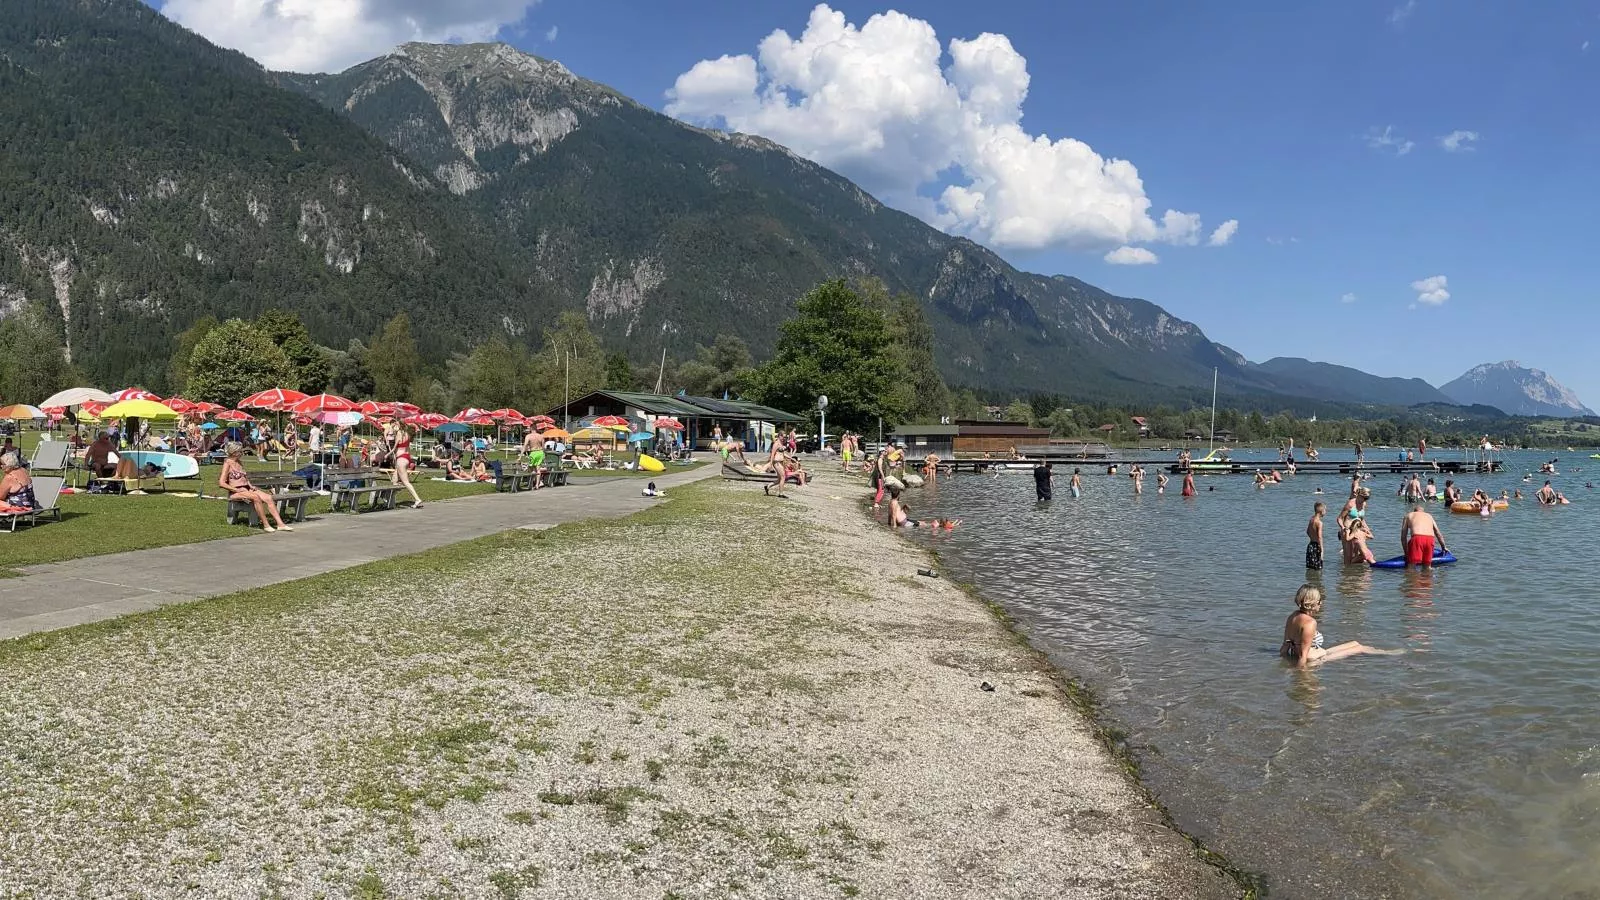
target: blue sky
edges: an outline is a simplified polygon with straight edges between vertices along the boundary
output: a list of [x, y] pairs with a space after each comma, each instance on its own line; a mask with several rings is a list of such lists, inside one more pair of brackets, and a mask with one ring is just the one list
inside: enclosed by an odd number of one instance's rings
[[[811, 3], [674, 2], [470, 0], [452, 21], [386, 23], [368, 0], [317, 0], [351, 9], [341, 32], [382, 44], [401, 27], [427, 37], [481, 37], [486, 31], [664, 110], [673, 87], [679, 116], [760, 128], [860, 180], [893, 203], [988, 241], [1021, 268], [1076, 275], [1113, 292], [1154, 301], [1255, 360], [1290, 354], [1442, 383], [1478, 363], [1510, 358], [1547, 370], [1592, 404], [1600, 401], [1600, 378], [1581, 335], [1599, 325], [1588, 222], [1599, 188], [1600, 1], [1550, 0], [1535, 7], [1422, 0], [1323, 4], [1046, 3], [1027, 0], [988, 4], [940, 0], [899, 7], [902, 30], [925, 24], [937, 38], [940, 68], [952, 65], [950, 40], [1002, 34], [1007, 42], [974, 45], [983, 61], [1025, 59], [1028, 88], [1012, 138], [1084, 141], [1099, 157], [1126, 160], [1137, 168], [1149, 214], [1116, 226], [1085, 226], [1093, 210], [1061, 213], [1039, 228], [1007, 229], [1038, 209], [1012, 191], [1009, 214], [1002, 197], [1006, 177], [1027, 185], [1030, 169], [1008, 174], [978, 145], [934, 178], [900, 185], [889, 171], [952, 161], [923, 151], [931, 138], [968, 141], [953, 106], [938, 124], [909, 113], [888, 123], [885, 134], [915, 135], [911, 148], [865, 151], [818, 135], [820, 119], [790, 107], [751, 109], [760, 94], [720, 93], [725, 77], [748, 69], [764, 88], [780, 82], [791, 105], [807, 93], [759, 43], [777, 28], [792, 35], [791, 58], [821, 45], [805, 41]], [[261, 57], [272, 51], [249, 45], [260, 23], [228, 22], [217, 0], [168, 0], [168, 12], [208, 36]], [[353, 40], [324, 46], [308, 40], [310, 57], [343, 63], [377, 53]], [[883, 5], [833, 1], [841, 23], [859, 35]], [[991, 219], [940, 193], [951, 184], [971, 185]], [[1104, 260], [1121, 244], [1160, 263], [1116, 266]], [[865, 37], [858, 55], [879, 66], [874, 84], [896, 79]], [[699, 63], [743, 54], [752, 62], [708, 65], [699, 81], [678, 81]], [[1017, 74], [1003, 65], [974, 76], [1005, 88]], [[1228, 219], [1239, 223], [1226, 246], [1208, 246], [1214, 229]], [[1200, 216], [1199, 229], [1160, 219], [1168, 209]], [[1064, 178], [1074, 176], [1064, 152], [1049, 158]], [[873, 40], [894, 40], [894, 31], [881, 22]], [[1468, 131], [1451, 152], [1440, 138]], [[396, 0], [393, 6], [434, 7], [425, 0]]]

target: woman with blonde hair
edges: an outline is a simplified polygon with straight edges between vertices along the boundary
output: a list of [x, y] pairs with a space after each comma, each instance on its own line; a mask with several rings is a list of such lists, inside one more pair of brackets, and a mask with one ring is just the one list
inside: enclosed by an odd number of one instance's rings
[[393, 483], [403, 485], [413, 499], [413, 509], [422, 509], [423, 503], [411, 481], [409, 472], [415, 467], [410, 452], [412, 436], [409, 430], [402, 424], [393, 421], [385, 427], [385, 440], [393, 456]]
[[225, 458], [219, 478], [219, 486], [229, 493], [229, 499], [249, 502], [255, 509], [264, 532], [272, 534], [275, 530], [294, 531], [281, 518], [277, 505], [271, 494], [252, 485], [241, 461], [246, 449], [240, 442], [229, 442], [225, 447]]
[[1320, 588], [1311, 584], [1303, 584], [1295, 596], [1297, 610], [1285, 621], [1283, 642], [1280, 646], [1280, 655], [1301, 669], [1341, 658], [1361, 654], [1391, 655], [1405, 652], [1401, 650], [1386, 650], [1368, 647], [1355, 641], [1345, 642], [1329, 648], [1324, 648], [1324, 637], [1318, 628], [1317, 618], [1323, 610], [1323, 594]]

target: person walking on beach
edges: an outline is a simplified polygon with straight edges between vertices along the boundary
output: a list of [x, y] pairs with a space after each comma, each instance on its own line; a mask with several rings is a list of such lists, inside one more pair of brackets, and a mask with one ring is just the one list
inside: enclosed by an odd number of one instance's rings
[[1081, 470], [1075, 467], [1072, 474], [1069, 485], [1071, 494], [1074, 499], [1081, 497], [1082, 489]]
[[1443, 535], [1433, 517], [1425, 511], [1423, 503], [1414, 502], [1412, 511], [1403, 520], [1401, 531], [1401, 541], [1407, 567], [1414, 565], [1427, 569], [1432, 569], [1436, 542], [1439, 553], [1448, 552]]
[[1051, 501], [1053, 492], [1052, 488], [1053, 464], [1048, 462], [1042, 462], [1034, 467], [1033, 473], [1036, 489], [1036, 501], [1041, 502]]
[[879, 509], [885, 492], [885, 482], [888, 477], [887, 458], [887, 445], [879, 450], [879, 452], [872, 461], [870, 470], [871, 484], [875, 489], [873, 504], [873, 510]]
[[404, 426], [398, 423], [391, 422], [385, 429], [385, 440], [393, 456], [392, 464], [393, 468], [392, 483], [404, 486], [413, 500], [413, 509], [423, 508], [423, 503], [410, 479], [410, 471], [415, 467], [410, 451], [412, 439], [410, 431]]
[[1306, 529], [1308, 541], [1305, 553], [1305, 568], [1309, 570], [1322, 570], [1324, 565], [1323, 538], [1323, 518], [1326, 512], [1326, 505], [1322, 502], [1315, 502], [1313, 514]]
[[1360, 654], [1395, 655], [1405, 652], [1401, 650], [1386, 650], [1368, 647], [1353, 640], [1325, 649], [1323, 635], [1318, 627], [1317, 618], [1323, 609], [1323, 595], [1321, 589], [1311, 584], [1303, 584], [1295, 596], [1296, 610], [1285, 621], [1279, 655], [1299, 668], [1318, 665], [1337, 659]]

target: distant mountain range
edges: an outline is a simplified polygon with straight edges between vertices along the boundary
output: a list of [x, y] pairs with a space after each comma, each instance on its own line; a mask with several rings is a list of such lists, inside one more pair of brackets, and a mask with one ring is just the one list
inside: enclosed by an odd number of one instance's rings
[[724, 331], [739, 335], [763, 356], [803, 291], [829, 278], [873, 276], [923, 302], [949, 382], [1007, 394], [1041, 392], [1127, 403], [1208, 403], [1214, 368], [1228, 405], [1316, 411], [1321, 404], [1396, 406], [1449, 401], [1426, 383], [1289, 358], [1255, 364], [1153, 303], [1115, 296], [1072, 276], [1022, 273], [990, 250], [884, 206], [847, 179], [762, 138], [693, 128], [546, 60], [500, 45], [410, 45], [335, 75], [272, 73], [177, 26], [137, 0], [5, 0], [0, 23], [0, 118], [8, 128], [7, 152], [0, 155], [0, 317], [36, 307], [59, 322], [75, 360], [97, 384], [161, 386], [174, 337], [201, 316], [252, 316], [273, 306], [298, 314], [318, 341], [335, 347], [371, 335], [396, 311], [410, 313], [426, 360], [435, 364], [495, 334], [533, 342], [561, 310], [581, 310], [608, 344], [642, 360], [684, 356]]
[[1478, 365], [1460, 377], [1442, 386], [1440, 390], [1454, 402], [1463, 405], [1479, 404], [1495, 407], [1510, 415], [1569, 417], [1595, 415], [1594, 411], [1586, 407], [1573, 392], [1540, 370], [1522, 367], [1516, 360]]

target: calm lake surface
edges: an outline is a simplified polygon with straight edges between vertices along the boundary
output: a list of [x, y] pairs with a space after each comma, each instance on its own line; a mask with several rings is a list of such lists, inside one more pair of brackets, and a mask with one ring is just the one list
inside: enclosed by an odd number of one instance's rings
[[[1599, 463], [1584, 451], [1509, 454], [1505, 474], [1463, 476], [1464, 492], [1523, 488], [1530, 498], [1489, 519], [1434, 512], [1459, 563], [1431, 574], [1341, 565], [1334, 520], [1348, 493], [1348, 478], [1302, 474], [1259, 492], [1247, 476], [1198, 477], [1199, 497], [1181, 499], [1177, 477], [1159, 497], [1151, 463], [1143, 497], [1133, 497], [1131, 479], [1085, 466], [1085, 497], [1073, 501], [1066, 486], [1073, 467], [1057, 465], [1054, 502], [1036, 505], [1030, 472], [943, 477], [936, 487], [907, 492], [913, 515], [961, 516], [965, 525], [949, 534], [915, 536], [942, 553], [947, 570], [1005, 606], [1057, 664], [1097, 690], [1137, 747], [1148, 783], [1184, 828], [1245, 868], [1266, 874], [1273, 897], [1533, 898], [1600, 896], [1600, 598], [1593, 547], [1600, 518]], [[1307, 579], [1325, 588], [1322, 628], [1329, 645], [1348, 640], [1409, 651], [1398, 657], [1359, 656], [1301, 673], [1274, 656], [1297, 588]], [[1400, 475], [1381, 474], [1368, 481], [1378, 558], [1399, 554]], [[1304, 528], [1317, 499], [1327, 502], [1328, 565], [1320, 574], [1303, 570]], [[1553, 456], [1561, 459], [1555, 485], [1573, 501], [1569, 507], [1539, 508], [1522, 476]]]

